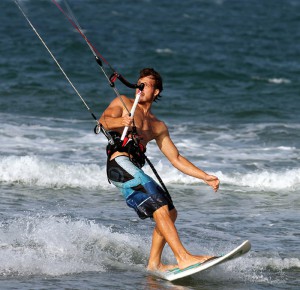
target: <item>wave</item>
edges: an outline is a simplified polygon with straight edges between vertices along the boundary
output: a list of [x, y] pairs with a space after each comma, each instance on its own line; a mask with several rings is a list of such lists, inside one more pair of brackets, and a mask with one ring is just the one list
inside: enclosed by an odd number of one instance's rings
[[51, 188], [63, 188], [67, 187], [74, 188], [79, 187], [91, 189], [100, 187], [105, 189], [111, 186], [107, 182], [102, 182], [107, 180], [106, 175], [106, 168], [102, 168], [95, 164], [84, 164], [78, 163], [68, 164], [66, 163], [53, 161], [34, 156], [10, 156], [0, 158], [0, 182], [9, 183], [19, 183], [31, 186], [37, 186]]
[[[258, 170], [254, 172], [248, 173], [223, 173], [222, 171], [212, 172], [209, 174], [217, 175], [221, 182], [221, 187], [234, 186], [235, 190], [246, 189], [261, 191], [275, 191], [275, 192], [283, 190], [295, 191], [299, 188], [300, 184], [300, 169], [296, 168], [297, 169], [290, 169], [274, 171], [270, 170]], [[166, 183], [170, 184], [174, 184], [195, 185], [199, 184], [199, 180], [181, 173], [173, 167], [166, 166], [159, 162], [156, 167], [158, 172], [162, 172], [161, 176]], [[145, 170], [148, 174], [147, 170]]]
[[278, 254], [273, 254], [273, 257], [257, 256], [251, 252], [241, 258], [235, 260], [228, 263], [223, 264], [215, 268], [213, 272], [205, 273], [206, 278], [210, 280], [215, 278], [217, 276], [219, 281], [231, 281], [238, 280], [263, 283], [267, 283], [269, 285], [274, 285], [285, 284], [287, 279], [290, 279], [285, 275], [284, 271], [292, 271], [295, 269], [299, 269], [300, 265], [300, 260], [297, 258], [285, 258], [275, 257]]
[[[11, 184], [18, 183], [30, 186], [36, 186], [50, 188], [74, 188], [97, 189], [95, 188], [108, 189], [112, 187], [107, 181], [105, 165], [101, 166], [91, 163], [86, 164], [80, 163], [67, 163], [60, 161], [55, 161], [40, 157], [34, 156], [10, 156], [8, 157], [0, 157], [0, 182]], [[295, 191], [300, 186], [300, 169], [288, 169], [279, 171], [263, 170], [247, 173], [227, 173], [225, 174], [221, 171], [210, 173], [219, 177], [222, 187], [225, 188], [229, 186], [234, 188], [233, 190], [247, 189], [261, 191], [280, 191], [284, 190]], [[180, 172], [172, 166], [163, 164], [160, 160], [155, 166], [158, 172], [166, 184], [176, 185], [198, 185], [202, 183], [197, 179], [186, 175]], [[145, 166], [144, 171], [149, 175], [155, 178], [154, 174], [149, 166]]]
[[154, 51], [156, 51], [156, 53], [161, 54], [167, 54], [165, 55], [170, 54], [174, 54], [174, 51], [169, 48], [158, 48]]
[[300, 169], [289, 169], [278, 171], [275, 172], [264, 170], [244, 174], [238, 173], [234, 174], [230, 176], [221, 172], [215, 173], [222, 181], [226, 185], [232, 185], [240, 187], [248, 188], [261, 191], [269, 191], [271, 190], [276, 192], [284, 190], [295, 191], [299, 188], [300, 182]]
[[268, 79], [268, 82], [276, 84], [288, 84], [292, 82], [288, 79], [282, 78], [270, 78], [272, 79]]
[[146, 255], [147, 249], [142, 248], [147, 244], [142, 237], [132, 234], [112, 232], [111, 228], [100, 225], [93, 221], [83, 220], [73, 220], [69, 217], [59, 217], [55, 216], [43, 217], [37, 215], [18, 218], [8, 221], [0, 223], [0, 276], [19, 276], [38, 275], [43, 274], [53, 276], [93, 271], [102, 272], [111, 267], [121, 267], [128, 264], [137, 266], [146, 263]]
[[[93, 271], [98, 272], [105, 272], [111, 269], [126, 270], [130, 267], [138, 271], [145, 271], [150, 247], [150, 239], [135, 233], [123, 233], [117, 232], [92, 220], [82, 219], [76, 219], [66, 216], [42, 216], [37, 214], [33, 216], [24, 216], [0, 222], [0, 276], [17, 276], [44, 275], [55, 276]], [[217, 275], [219, 280], [241, 280], [270, 282], [266, 273], [270, 271], [275, 274], [285, 270], [300, 268], [300, 262], [298, 258], [280, 258], [275, 253], [271, 257], [259, 256], [253, 251], [241, 258], [215, 268], [214, 272], [205, 272], [200, 279], [205, 279]], [[168, 248], [165, 258], [169, 264], [173, 258]], [[231, 246], [227, 244], [226, 248]]]
[[291, 82], [291, 80], [290, 79], [282, 78], [268, 78], [258, 77], [254, 76], [256, 77], [251, 78], [258, 81], [262, 81], [274, 84], [290, 84]]

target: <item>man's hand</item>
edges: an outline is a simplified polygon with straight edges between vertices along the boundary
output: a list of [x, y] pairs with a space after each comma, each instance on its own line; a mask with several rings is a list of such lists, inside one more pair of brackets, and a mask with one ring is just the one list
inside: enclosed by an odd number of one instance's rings
[[125, 128], [126, 127], [132, 126], [133, 122], [133, 117], [132, 117], [127, 114], [128, 115], [123, 116], [122, 119], [122, 124]]
[[205, 179], [204, 180], [208, 185], [212, 187], [215, 192], [217, 192], [217, 191], [219, 188], [220, 181], [219, 180], [216, 176], [211, 175], [207, 175]]

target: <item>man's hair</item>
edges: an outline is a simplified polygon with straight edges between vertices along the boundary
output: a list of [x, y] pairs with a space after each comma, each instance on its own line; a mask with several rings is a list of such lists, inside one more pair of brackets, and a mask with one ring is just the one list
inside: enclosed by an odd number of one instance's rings
[[139, 79], [142, 78], [146, 77], [150, 77], [150, 78], [154, 79], [155, 83], [155, 89], [157, 89], [159, 90], [159, 94], [156, 96], [154, 100], [155, 102], [161, 98], [161, 96], [160, 94], [163, 90], [163, 81], [161, 75], [152, 68], [145, 68], [141, 70], [140, 73]]

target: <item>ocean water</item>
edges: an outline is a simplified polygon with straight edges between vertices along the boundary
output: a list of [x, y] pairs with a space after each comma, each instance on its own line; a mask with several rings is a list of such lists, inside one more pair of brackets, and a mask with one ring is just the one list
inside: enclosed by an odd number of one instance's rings
[[[300, 289], [300, 116], [299, 78], [300, 66], [300, 2], [296, 0], [212, 0], [160, 1], [156, 0], [130, 1], [69, 0], [69, 4], [90, 41], [118, 72], [134, 83], [142, 67], [153, 67], [162, 74], [164, 81], [163, 98], [153, 106], [153, 110], [169, 127], [171, 136], [181, 153], [202, 169], [219, 177], [221, 182], [220, 190], [216, 194], [202, 182], [184, 175], [171, 166], [153, 142], [148, 145], [148, 155], [170, 191], [179, 214], [176, 224], [184, 245], [194, 254], [223, 254], [247, 239], [252, 243], [252, 250], [245, 256], [194, 276], [172, 283], [153, 277], [146, 270], [154, 222], [139, 220], [133, 211], [127, 207], [120, 193], [106, 181], [105, 137], [93, 133], [94, 122], [89, 113], [32, 30], [13, 1], [1, 0], [0, 5], [1, 27], [0, 84], [0, 289], [248, 289]], [[97, 117], [115, 96], [85, 42], [50, 0], [21, 0], [20, 4], [63, 68]], [[167, 246], [162, 257], [165, 263], [175, 262], [171, 251]], [[133, 95], [133, 91], [116, 82], [118, 89], [122, 94]], [[151, 169], [146, 165], [145, 171], [152, 176]]]

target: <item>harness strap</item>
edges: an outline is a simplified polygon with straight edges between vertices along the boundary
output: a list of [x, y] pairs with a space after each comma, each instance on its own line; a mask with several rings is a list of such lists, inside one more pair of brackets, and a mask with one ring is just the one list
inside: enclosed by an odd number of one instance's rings
[[109, 159], [110, 159], [113, 153], [117, 151], [121, 152], [125, 152], [129, 154], [130, 159], [137, 167], [141, 168], [143, 167], [145, 163], [145, 159], [144, 154], [146, 150], [146, 148], [141, 144], [136, 136], [136, 134], [132, 133], [132, 137], [130, 137], [126, 136], [122, 141], [121, 138], [120, 133], [115, 131], [107, 131], [106, 133], [111, 136], [111, 142], [107, 145], [106, 150], [108, 158]]

